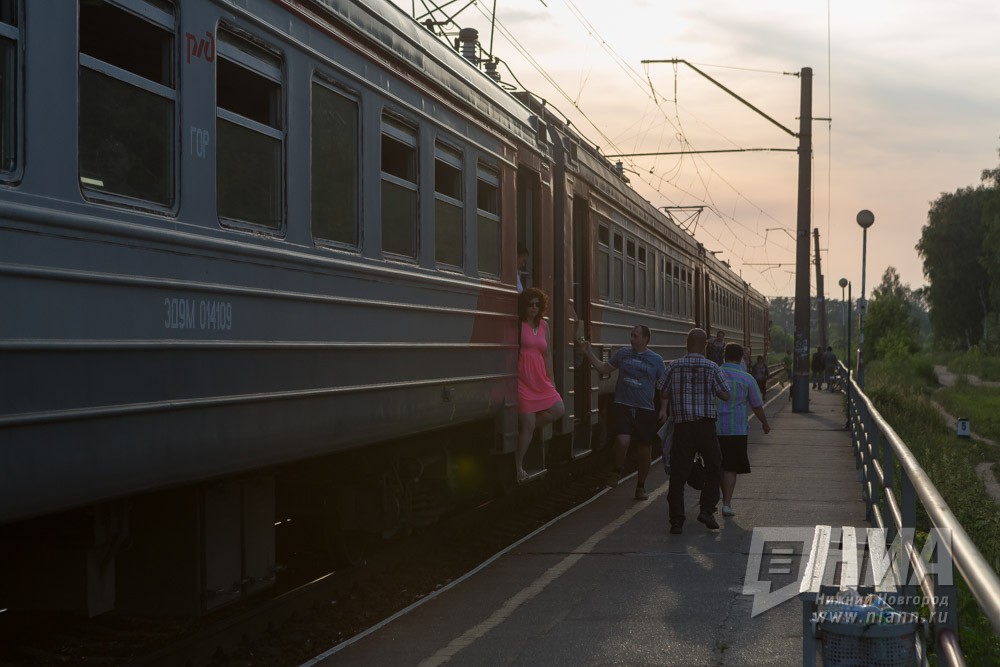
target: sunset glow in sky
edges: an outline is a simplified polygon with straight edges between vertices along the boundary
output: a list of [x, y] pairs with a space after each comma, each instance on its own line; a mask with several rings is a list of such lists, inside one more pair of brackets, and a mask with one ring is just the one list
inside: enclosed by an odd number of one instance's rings
[[[860, 295], [862, 234], [854, 219], [859, 209], [873, 210], [876, 220], [868, 235], [867, 292], [890, 264], [913, 289], [925, 283], [915, 248], [931, 202], [942, 193], [980, 184], [981, 171], [1000, 165], [1000, 50], [996, 47], [1000, 2], [972, 0], [947, 3], [916, 0], [774, 0], [748, 3], [731, 0], [543, 0], [497, 0], [492, 52], [504, 61], [499, 71], [504, 82], [517, 81], [561, 111], [605, 154], [759, 148], [797, 148], [796, 140], [685, 65], [643, 64], [643, 60], [683, 59], [690, 62], [786, 127], [798, 132], [800, 81], [784, 73], [813, 69], [813, 117], [813, 135], [812, 226], [820, 231], [821, 258], [827, 297], [840, 299], [839, 277], [853, 281], [855, 298]], [[624, 158], [633, 187], [656, 206], [705, 206], [693, 234], [710, 250], [716, 250], [757, 289], [769, 296], [793, 296], [798, 163], [795, 152], [743, 152]], [[482, 0], [457, 16], [458, 26], [478, 28], [483, 48], [489, 49], [491, 0]], [[410, 14], [412, 0], [393, 0]]]

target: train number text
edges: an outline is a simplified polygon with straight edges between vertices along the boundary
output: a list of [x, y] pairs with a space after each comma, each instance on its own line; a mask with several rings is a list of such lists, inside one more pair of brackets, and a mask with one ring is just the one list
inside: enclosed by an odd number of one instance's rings
[[232, 329], [233, 311], [232, 305], [229, 301], [200, 300], [168, 297], [164, 299], [165, 314], [164, 325], [165, 329], [191, 329], [227, 331]]

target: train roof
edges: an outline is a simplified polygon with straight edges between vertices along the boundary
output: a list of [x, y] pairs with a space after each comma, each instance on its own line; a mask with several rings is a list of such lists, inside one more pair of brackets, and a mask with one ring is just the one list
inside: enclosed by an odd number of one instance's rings
[[743, 281], [726, 263], [705, 252], [702, 244], [680, 228], [669, 214], [659, 209], [632, 188], [625, 177], [598, 148], [530, 91], [514, 94], [502, 87], [479, 68], [389, 0], [309, 0], [317, 7], [350, 27], [425, 76], [519, 139], [543, 152], [549, 151], [539, 122], [554, 129], [568, 141], [562, 143], [571, 159], [593, 174], [605, 195], [615, 200], [667, 238], [673, 244], [695, 255], [702, 254], [719, 272], [728, 272], [734, 281]]
[[478, 67], [466, 59], [389, 0], [311, 0], [318, 8], [348, 25], [434, 82], [523, 141], [542, 149], [544, 144], [537, 135], [532, 112]]

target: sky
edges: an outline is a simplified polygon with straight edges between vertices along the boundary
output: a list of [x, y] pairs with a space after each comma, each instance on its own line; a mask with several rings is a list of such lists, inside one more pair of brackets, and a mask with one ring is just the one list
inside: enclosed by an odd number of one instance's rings
[[[876, 221], [868, 231], [865, 282], [868, 296], [889, 265], [896, 268], [903, 283], [915, 289], [926, 283], [916, 246], [931, 203], [943, 193], [980, 185], [982, 171], [1000, 166], [1000, 49], [996, 48], [1000, 6], [995, 0], [760, 0], [495, 0], [497, 22], [491, 38], [490, 0], [481, 0], [456, 15], [457, 26], [479, 29], [481, 46], [502, 59], [501, 80], [530, 90], [571, 119], [575, 127], [606, 155], [663, 152], [770, 148], [795, 149], [799, 141], [687, 66], [642, 61], [684, 59], [794, 133], [799, 131], [801, 78], [789, 75], [809, 66], [813, 72], [811, 228], [818, 229], [826, 298], [841, 299], [840, 278], [851, 280], [854, 298], [859, 298], [862, 280], [862, 231], [855, 219], [861, 209], [872, 210]], [[622, 158], [633, 188], [656, 206], [705, 207], [695, 218], [682, 209], [674, 214], [697, 238], [766, 296], [794, 296], [799, 161], [795, 152], [748, 151]], [[393, 0], [411, 14], [414, 0]], [[462, 0], [447, 6], [451, 14], [467, 4]], [[810, 267], [810, 292], [815, 293], [815, 267]]]

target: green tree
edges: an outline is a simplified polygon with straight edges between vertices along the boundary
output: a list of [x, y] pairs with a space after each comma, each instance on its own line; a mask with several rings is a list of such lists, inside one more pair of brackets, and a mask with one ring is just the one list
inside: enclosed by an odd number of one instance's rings
[[[971, 347], [983, 338], [985, 317], [989, 311], [992, 262], [989, 255], [996, 256], [996, 247], [991, 254], [987, 240], [987, 226], [984, 221], [984, 208], [995, 195], [996, 189], [980, 186], [976, 188], [965, 188], [952, 193], [944, 193], [933, 202], [919, 242], [916, 247], [924, 262], [923, 271], [929, 283], [925, 296], [929, 309], [931, 329], [936, 343], [944, 347]], [[1000, 229], [995, 240], [1000, 244]]]
[[873, 290], [871, 301], [868, 305], [864, 328], [866, 341], [865, 356], [868, 360], [906, 356], [918, 351], [920, 347], [918, 337], [919, 326], [916, 319], [912, 314], [913, 292], [908, 286], [901, 283], [897, 270], [891, 266], [886, 269], [879, 286]]
[[793, 346], [793, 337], [791, 334], [775, 324], [770, 325], [770, 350], [771, 354], [784, 355], [790, 352]]
[[984, 346], [990, 354], [1000, 354], [1000, 332], [997, 325], [1000, 318], [1000, 272], [1000, 167], [990, 170], [983, 170], [982, 180], [987, 186], [982, 215], [984, 225], [986, 229], [986, 236], [981, 255], [981, 260], [986, 269], [990, 282], [990, 296], [987, 316], [984, 326]]
[[773, 326], [777, 326], [791, 337], [794, 331], [794, 300], [788, 297], [782, 297], [778, 296], [770, 299], [769, 306], [769, 318]]

